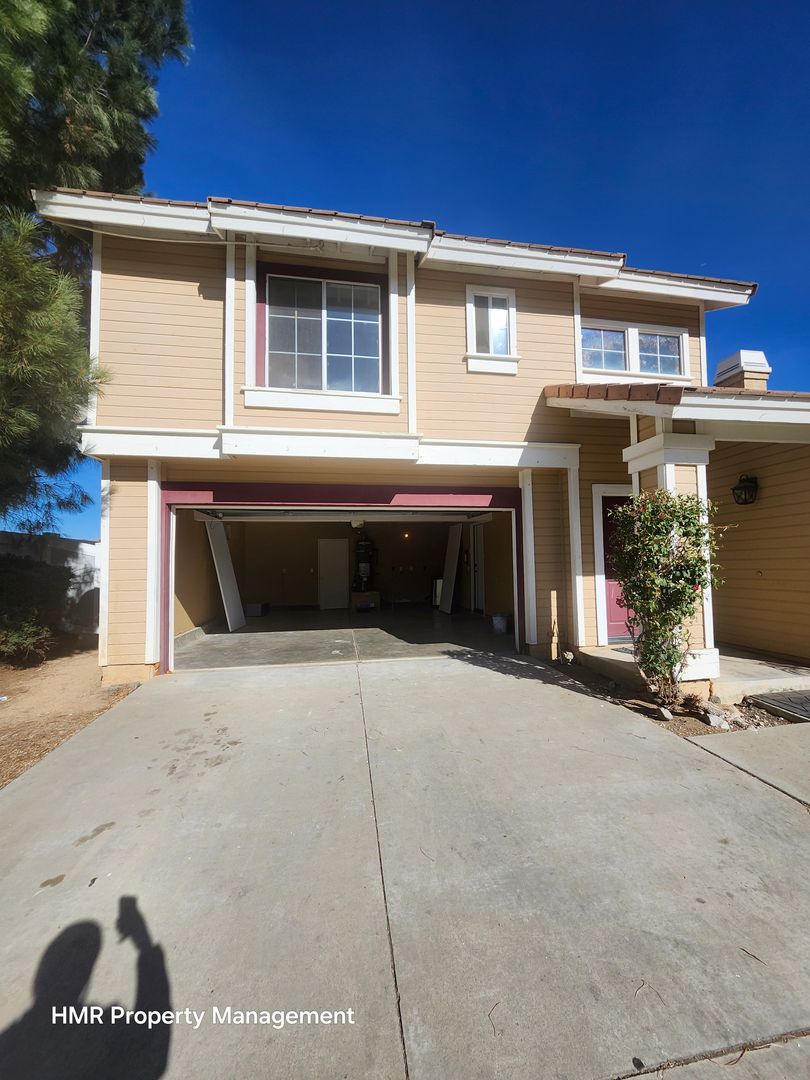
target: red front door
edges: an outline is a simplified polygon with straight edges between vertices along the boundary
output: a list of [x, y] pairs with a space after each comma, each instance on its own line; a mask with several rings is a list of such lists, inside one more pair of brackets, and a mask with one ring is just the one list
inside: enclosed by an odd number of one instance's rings
[[602, 501], [603, 536], [604, 544], [607, 627], [609, 641], [624, 640], [630, 637], [626, 624], [628, 610], [620, 604], [621, 592], [618, 582], [614, 578], [611, 566], [611, 555], [615, 534], [614, 522], [609, 513], [611, 509], [627, 501], [628, 496], [604, 496]]

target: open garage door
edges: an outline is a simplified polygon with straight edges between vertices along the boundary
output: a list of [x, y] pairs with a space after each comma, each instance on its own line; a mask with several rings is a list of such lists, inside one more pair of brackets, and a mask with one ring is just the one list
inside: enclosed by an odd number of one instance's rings
[[[476, 511], [376, 509], [284, 509], [220, 506], [176, 508], [172, 608], [172, 667], [179, 669], [287, 663], [356, 661], [413, 656], [446, 655], [460, 649], [512, 654], [519, 645], [513, 510]], [[224, 589], [205, 534], [213, 528], [226, 546], [233, 574], [232, 584]], [[244, 611], [245, 625], [228, 628], [227, 610], [236, 611], [236, 599]]]

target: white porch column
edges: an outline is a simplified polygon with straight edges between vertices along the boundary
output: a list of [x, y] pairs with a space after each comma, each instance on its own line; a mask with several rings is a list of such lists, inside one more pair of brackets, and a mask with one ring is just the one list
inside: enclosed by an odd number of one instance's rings
[[521, 492], [521, 504], [523, 563], [524, 613], [525, 621], [525, 644], [530, 645], [537, 645], [537, 585], [536, 578], [532, 476], [532, 469], [520, 469], [519, 474], [519, 484]]
[[156, 664], [160, 658], [160, 546], [161, 462], [155, 459], [149, 459], [147, 465], [147, 536], [145, 664]]
[[568, 467], [567, 472], [567, 493], [569, 524], [570, 552], [573, 609], [574, 645], [582, 647], [585, 643], [584, 584], [583, 579], [580, 500], [579, 487], [579, 467]]
[[[694, 474], [697, 495], [705, 503], [707, 499], [706, 471], [710, 452], [714, 449], [715, 440], [703, 435], [671, 432], [671, 422], [663, 421], [657, 424], [657, 435], [642, 441], [634, 443], [623, 451], [623, 457], [634, 480], [634, 490], [641, 473], [655, 467], [658, 487], [676, 494], [678, 487], [678, 471], [688, 470]], [[684, 681], [696, 681], [716, 678], [719, 674], [719, 654], [714, 645], [712, 593], [710, 587], [703, 594], [702, 613], [703, 647], [691, 650], [685, 666]]]

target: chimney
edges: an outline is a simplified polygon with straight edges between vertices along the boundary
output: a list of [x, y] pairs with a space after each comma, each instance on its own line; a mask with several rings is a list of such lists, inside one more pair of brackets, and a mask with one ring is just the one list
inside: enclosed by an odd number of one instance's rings
[[718, 363], [714, 380], [715, 387], [740, 388], [758, 391], [767, 391], [769, 376], [772, 370], [763, 351], [739, 350]]

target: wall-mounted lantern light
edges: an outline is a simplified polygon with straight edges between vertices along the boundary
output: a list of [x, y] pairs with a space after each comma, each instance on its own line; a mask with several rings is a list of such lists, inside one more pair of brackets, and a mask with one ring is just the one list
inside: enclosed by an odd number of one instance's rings
[[733, 486], [731, 490], [736, 504], [741, 505], [748, 505], [753, 504], [756, 500], [758, 492], [758, 481], [756, 477], [747, 475], [743, 475], [739, 479], [738, 483]]

